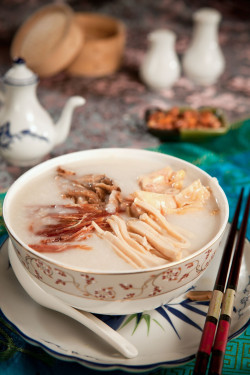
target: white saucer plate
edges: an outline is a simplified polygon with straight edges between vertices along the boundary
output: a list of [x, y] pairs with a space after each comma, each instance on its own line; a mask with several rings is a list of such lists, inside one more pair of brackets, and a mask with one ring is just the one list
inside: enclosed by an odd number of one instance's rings
[[[116, 369], [139, 372], [156, 369], [160, 367], [164, 368], [182, 365], [192, 360], [198, 348], [208, 306], [208, 302], [193, 302], [187, 299], [184, 294], [165, 305], [155, 310], [127, 316], [99, 316], [119, 332], [138, 348], [139, 353], [137, 357], [132, 359], [126, 359], [116, 352], [93, 333], [73, 320], [59, 313], [41, 307], [30, 298], [19, 284], [9, 264], [7, 251], [8, 240], [2, 246], [0, 252], [0, 308], [3, 315], [22, 337], [30, 343], [42, 348], [53, 356], [62, 360], [77, 362], [92, 369], [107, 371]], [[235, 300], [229, 339], [235, 338], [243, 332], [249, 324], [250, 308], [250, 243], [246, 240], [243, 260], [237, 294]], [[219, 249], [212, 262], [204, 274], [191, 288], [195, 290], [212, 290], [221, 258], [227, 232], [226, 232]]]

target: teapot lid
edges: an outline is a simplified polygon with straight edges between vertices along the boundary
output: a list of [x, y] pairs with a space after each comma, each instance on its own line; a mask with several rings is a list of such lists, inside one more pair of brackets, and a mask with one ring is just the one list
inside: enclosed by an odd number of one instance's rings
[[38, 76], [26, 66], [25, 60], [21, 58], [17, 58], [13, 60], [13, 66], [8, 70], [3, 79], [3, 83], [16, 86], [21, 86], [30, 85], [38, 82]]

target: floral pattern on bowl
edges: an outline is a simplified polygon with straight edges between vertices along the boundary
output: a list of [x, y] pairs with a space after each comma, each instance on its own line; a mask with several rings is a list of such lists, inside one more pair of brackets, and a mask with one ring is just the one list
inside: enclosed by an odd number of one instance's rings
[[[180, 295], [189, 284], [200, 277], [208, 267], [214, 256], [219, 240], [201, 254], [197, 254], [180, 264], [173, 263], [161, 270], [157, 269], [148, 271], [144, 272], [132, 273], [121, 273], [118, 278], [116, 274], [112, 274], [84, 272], [74, 272], [74, 270], [64, 268], [35, 256], [25, 250], [12, 237], [12, 243], [19, 258], [22, 263], [33, 277], [50, 288], [52, 292], [58, 291], [71, 296], [82, 297], [84, 303], [88, 300], [100, 302], [109, 302], [110, 306], [110, 314], [121, 314], [121, 309], [116, 310], [116, 305], [111, 303], [114, 301], [129, 301], [131, 304], [131, 309], [127, 313], [140, 312], [142, 307], [133, 306], [133, 301], [137, 301], [148, 299], [147, 308], [156, 303], [155, 308], [159, 305], [159, 301], [166, 303], [172, 299], [172, 293], [176, 293], [176, 289], [178, 289], [177, 295]], [[92, 307], [92, 312], [98, 313], [102, 313], [101, 304]]]

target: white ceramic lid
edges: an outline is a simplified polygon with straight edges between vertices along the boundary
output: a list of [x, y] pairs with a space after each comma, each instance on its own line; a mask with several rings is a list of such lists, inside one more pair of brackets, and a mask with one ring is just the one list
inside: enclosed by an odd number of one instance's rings
[[8, 70], [3, 79], [3, 81], [5, 84], [18, 86], [29, 85], [37, 83], [38, 79], [38, 78], [37, 74], [36, 74], [26, 66], [25, 60], [21, 58], [17, 58], [13, 60], [13, 66]]
[[195, 21], [200, 21], [206, 23], [217, 23], [221, 20], [221, 16], [220, 12], [215, 9], [211, 8], [202, 8], [200, 9], [194, 13], [194, 17], [193, 17]]
[[153, 41], [157, 40], [168, 41], [168, 40], [174, 42], [176, 38], [176, 34], [172, 31], [167, 29], [156, 29], [148, 35], [148, 37], [149, 41]]

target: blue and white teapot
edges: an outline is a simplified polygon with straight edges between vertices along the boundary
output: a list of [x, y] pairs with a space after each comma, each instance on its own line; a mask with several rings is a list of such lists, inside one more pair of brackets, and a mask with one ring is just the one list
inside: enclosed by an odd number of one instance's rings
[[81, 106], [85, 103], [85, 99], [79, 96], [75, 96], [70, 98], [63, 109], [62, 114], [58, 122], [54, 124], [50, 116], [40, 104], [37, 98], [36, 91], [38, 80], [38, 76], [27, 67], [23, 59], [19, 58], [13, 61], [13, 65], [3, 78], [5, 93], [0, 96], [3, 103], [0, 114], [0, 155], [9, 163], [18, 166], [31, 166], [37, 164], [45, 156], [57, 145], [65, 141], [70, 129], [72, 115], [75, 107]]

